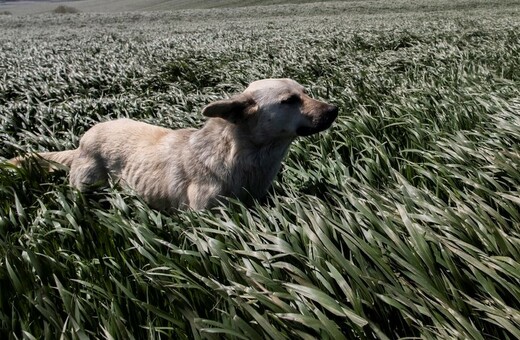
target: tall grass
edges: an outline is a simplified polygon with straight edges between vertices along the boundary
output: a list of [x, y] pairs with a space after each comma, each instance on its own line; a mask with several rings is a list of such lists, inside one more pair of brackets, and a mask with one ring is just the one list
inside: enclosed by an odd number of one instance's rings
[[97, 122], [118, 117], [130, 117], [168, 127], [201, 126], [200, 108], [210, 101], [240, 90], [253, 79], [288, 76], [306, 85], [313, 96], [338, 104], [341, 114], [331, 131], [295, 142], [267, 199], [248, 208], [237, 202], [205, 212], [187, 211], [169, 215], [150, 209], [138, 198], [116, 186], [84, 196], [68, 186], [65, 172], [45, 173], [34, 163], [18, 170], [7, 164], [0, 165], [0, 331], [7, 338], [241, 338], [441, 338], [512, 339], [520, 337], [520, 198], [518, 190], [520, 182], [520, 39], [515, 7], [456, 12], [322, 16], [316, 4], [302, 7], [317, 14], [289, 19], [278, 17], [277, 7], [263, 9], [262, 19], [237, 16], [250, 11], [190, 12], [114, 15], [76, 15], [73, 22], [65, 17], [8, 18], [0, 22], [6, 33], [0, 40], [0, 150], [4, 159], [28, 151], [58, 150], [76, 147], [80, 134]]

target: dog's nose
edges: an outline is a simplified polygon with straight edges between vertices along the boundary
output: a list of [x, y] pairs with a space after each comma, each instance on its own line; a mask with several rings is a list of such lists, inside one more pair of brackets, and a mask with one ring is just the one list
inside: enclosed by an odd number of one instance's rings
[[334, 105], [329, 105], [328, 109], [327, 109], [326, 113], [328, 116], [335, 117], [332, 119], [335, 119], [338, 115], [338, 111], [339, 113], [338, 107]]

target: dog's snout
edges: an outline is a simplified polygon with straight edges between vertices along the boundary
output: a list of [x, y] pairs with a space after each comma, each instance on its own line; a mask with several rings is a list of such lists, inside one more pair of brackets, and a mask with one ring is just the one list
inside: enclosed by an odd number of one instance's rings
[[311, 118], [308, 122], [312, 125], [307, 125], [308, 123], [303, 126], [300, 126], [296, 131], [299, 136], [307, 136], [311, 134], [317, 133], [324, 130], [329, 128], [338, 116], [339, 110], [337, 106], [325, 103], [321, 103], [318, 109], [312, 112]]
[[322, 123], [329, 126], [334, 122], [338, 115], [339, 111], [337, 106], [333, 105], [327, 104], [326, 108], [322, 112], [321, 117]]
[[339, 113], [338, 107], [334, 105], [329, 105], [328, 109], [326, 110], [326, 114], [332, 117], [334, 117], [334, 120], [338, 115], [338, 111]]

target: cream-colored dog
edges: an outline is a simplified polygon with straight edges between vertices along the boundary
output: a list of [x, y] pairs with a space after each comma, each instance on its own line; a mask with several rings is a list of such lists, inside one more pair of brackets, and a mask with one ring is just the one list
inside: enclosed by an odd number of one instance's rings
[[[298, 136], [305, 136], [327, 129], [338, 115], [337, 107], [313, 99], [306, 95], [302, 86], [291, 79], [266, 79], [251, 83], [244, 92], [231, 98], [214, 102], [205, 107], [201, 113], [210, 118], [201, 129], [186, 129], [172, 130], [127, 119], [121, 119], [97, 124], [87, 131], [81, 139], [77, 149], [59, 152], [39, 153], [43, 159], [63, 164], [70, 168], [70, 184], [82, 190], [106, 183], [109, 177], [127, 184], [137, 192], [151, 206], [158, 209], [186, 208], [201, 209], [214, 206], [221, 197], [234, 197], [242, 200], [264, 196], [278, 171], [292, 141]], [[11, 162], [19, 165], [23, 158], [15, 158]]]

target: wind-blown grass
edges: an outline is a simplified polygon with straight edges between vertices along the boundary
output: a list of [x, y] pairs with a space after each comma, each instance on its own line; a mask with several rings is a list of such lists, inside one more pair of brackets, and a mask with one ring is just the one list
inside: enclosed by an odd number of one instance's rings
[[[247, 208], [237, 201], [211, 211], [187, 211], [169, 215], [150, 209], [138, 198], [116, 186], [84, 196], [68, 186], [65, 172], [44, 173], [35, 163], [21, 169], [0, 164], [0, 330], [9, 338], [101, 337], [110, 338], [382, 338], [416, 337], [431, 338], [512, 339], [520, 337], [520, 193], [520, 53], [520, 32], [515, 7], [482, 11], [371, 15], [310, 16], [286, 19], [264, 7], [260, 20], [236, 16], [253, 10], [230, 10], [218, 12], [235, 18], [224, 22], [210, 11], [115, 15], [76, 15], [72, 21], [64, 17], [6, 18], [0, 22], [6, 33], [0, 41], [0, 150], [4, 159], [28, 151], [58, 150], [76, 147], [80, 135], [96, 122], [126, 116], [168, 127], [201, 126], [200, 108], [210, 101], [240, 90], [253, 79], [289, 76], [308, 86], [311, 95], [338, 104], [341, 114], [331, 131], [295, 142], [267, 200]], [[309, 12], [319, 7], [306, 5]]]

